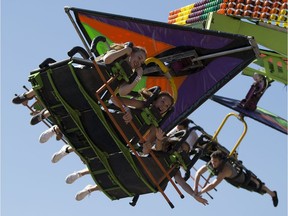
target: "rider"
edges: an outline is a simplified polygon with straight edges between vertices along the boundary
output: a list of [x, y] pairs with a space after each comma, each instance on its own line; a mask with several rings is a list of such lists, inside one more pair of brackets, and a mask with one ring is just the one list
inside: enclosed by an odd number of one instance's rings
[[245, 99], [241, 100], [239, 106], [252, 111], [256, 110], [258, 101], [259, 101], [267, 87], [268, 82], [267, 81], [265, 77], [265, 76], [262, 75], [257, 73], [254, 73], [253, 78], [255, 82], [251, 85], [251, 87], [246, 95]]
[[[195, 175], [195, 179], [194, 190], [196, 194], [202, 194], [209, 191], [217, 186], [224, 179], [233, 185], [237, 187], [241, 187], [251, 191], [254, 191], [263, 194], [268, 193], [272, 198], [273, 204], [275, 208], [278, 204], [278, 199], [276, 191], [272, 191], [259, 179], [250, 171], [245, 169], [241, 164], [234, 163], [228, 159], [226, 154], [219, 150], [217, 150], [211, 154], [211, 158], [210, 162], [206, 165], [204, 165], [197, 171]], [[200, 176], [208, 170], [213, 174], [216, 175], [216, 179], [202, 188], [198, 193], [198, 188], [199, 184]]]

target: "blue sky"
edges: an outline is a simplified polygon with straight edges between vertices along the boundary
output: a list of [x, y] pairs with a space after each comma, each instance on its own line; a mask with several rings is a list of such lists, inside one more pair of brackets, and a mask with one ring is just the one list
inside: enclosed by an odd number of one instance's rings
[[[173, 0], [121, 1], [115, 0], [95, 1], [50, 1], [44, 0], [40, 1], [30, 0], [23, 1], [3, 0], [1, 7], [1, 132], [1, 216], [15, 216], [22, 215], [26, 216], [77, 215], [113, 215], [120, 214], [155, 215], [162, 214], [167, 216], [172, 215], [195, 214], [203, 216], [214, 214], [219, 215], [247, 216], [254, 215], [269, 216], [273, 215], [282, 216], [287, 215], [287, 136], [251, 119], [245, 118], [248, 125], [248, 131], [239, 149], [239, 158], [243, 161], [245, 166], [250, 169], [273, 190], [278, 190], [279, 206], [274, 209], [270, 196], [254, 193], [241, 189], [237, 189], [225, 182], [218, 186], [217, 191], [211, 191], [212, 199], [205, 195], [211, 205], [204, 207], [183, 191], [185, 198], [181, 199], [170, 184], [165, 192], [176, 207], [172, 210], [160, 193], [141, 196], [136, 207], [131, 207], [128, 203], [130, 198], [112, 201], [102, 193], [98, 192], [92, 194], [81, 202], [77, 202], [74, 198], [75, 194], [88, 184], [94, 184], [90, 176], [83, 177], [70, 186], [65, 183], [65, 178], [69, 173], [84, 168], [83, 164], [75, 154], [71, 154], [55, 165], [50, 162], [52, 154], [62, 146], [63, 142], [57, 142], [53, 139], [43, 145], [38, 142], [38, 138], [41, 132], [47, 128], [43, 123], [32, 127], [29, 123], [30, 119], [29, 110], [21, 105], [15, 105], [10, 102], [15, 93], [23, 93], [23, 85], [31, 87], [28, 81], [29, 73], [48, 57], [60, 60], [67, 58], [66, 52], [73, 47], [82, 44], [64, 10], [64, 6], [70, 6], [152, 20], [167, 22], [169, 11], [182, 7], [195, 2], [191, 0]], [[215, 132], [226, 114], [233, 111], [211, 101], [207, 101], [189, 117], [211, 134]], [[287, 88], [282, 84], [274, 82], [257, 105], [287, 119]], [[253, 82], [252, 78], [239, 75], [216, 93], [220, 95], [239, 99], [243, 98]], [[219, 135], [219, 141], [229, 149], [231, 149], [242, 131], [242, 125], [232, 119]], [[200, 167], [203, 163], [198, 161], [196, 168]], [[191, 179], [189, 183], [193, 185]]]

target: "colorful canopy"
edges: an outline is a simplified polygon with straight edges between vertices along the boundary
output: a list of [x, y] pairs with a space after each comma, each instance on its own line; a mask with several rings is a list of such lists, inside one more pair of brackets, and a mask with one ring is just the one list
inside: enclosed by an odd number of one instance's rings
[[211, 101], [212, 100], [223, 105], [241, 113], [245, 116], [247, 116], [266, 125], [279, 131], [285, 134], [288, 134], [287, 124], [287, 120], [284, 119], [266, 110], [259, 107], [254, 111], [250, 111], [237, 106], [240, 102], [241, 101], [225, 97], [215, 95], [211, 97]]
[[[214, 93], [229, 81], [256, 58], [255, 49], [257, 52], [257, 46], [251, 46], [254, 42], [253, 39], [246, 36], [229, 34], [220, 32], [189, 28], [189, 27], [173, 25], [165, 23], [99, 12], [86, 10], [75, 8], [68, 9], [74, 12], [75, 20], [85, 39], [89, 46], [94, 38], [98, 36], [104, 36], [109, 43], [122, 43], [130, 41], [139, 46], [145, 47], [148, 53], [148, 57], [164, 58], [166, 55], [172, 58], [164, 60], [164, 64], [169, 66], [174, 65], [170, 72], [178, 92], [178, 97], [175, 106], [175, 111], [162, 127], [166, 131], [172, 128], [183, 118], [187, 116], [198, 107]], [[148, 88], [156, 85], [160, 86], [162, 90], [172, 92], [170, 84], [163, 74], [155, 73], [149, 74], [138, 84], [137, 89], [144, 87]], [[187, 57], [191, 65], [198, 64], [184, 73], [175, 65], [183, 63], [183, 59], [174, 60], [173, 55], [185, 52], [194, 51], [194, 56]]]

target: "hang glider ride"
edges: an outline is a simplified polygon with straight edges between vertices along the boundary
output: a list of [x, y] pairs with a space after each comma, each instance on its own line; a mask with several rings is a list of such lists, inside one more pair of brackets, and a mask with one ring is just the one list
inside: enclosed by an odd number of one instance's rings
[[210, 99], [218, 103], [234, 110], [240, 113], [245, 116], [247, 116], [270, 127], [279, 131], [285, 134], [288, 134], [287, 125], [287, 120], [284, 119], [266, 110], [259, 107], [254, 111], [252, 111], [245, 109], [240, 106], [239, 107], [240, 102], [241, 101], [225, 97], [214, 95], [210, 97]]
[[[143, 135], [151, 125], [160, 126], [166, 133], [205, 102], [212, 95], [238, 74], [258, 56], [258, 48], [253, 38], [240, 35], [197, 29], [106, 13], [66, 7], [65, 10], [82, 41], [86, 50], [75, 46], [69, 53], [67, 59], [56, 61], [52, 58], [48, 58], [41, 63], [38, 68], [30, 73], [29, 80], [40, 102], [52, 114], [49, 118], [51, 125], [57, 124], [63, 133], [68, 143], [74, 148], [75, 152], [89, 168], [92, 177], [103, 193], [112, 200], [121, 199], [127, 197], [137, 197], [142, 194], [160, 192], [173, 209], [174, 206], [164, 192], [169, 180], [180, 196], [184, 197], [171, 179], [180, 166], [184, 166], [183, 161], [175, 151], [164, 153], [151, 151], [149, 157], [142, 157], [135, 147], [139, 140], [144, 140]], [[127, 126], [123, 120], [121, 110], [110, 110], [106, 95], [110, 96], [114, 94], [112, 86], [117, 85], [119, 79], [126, 79], [130, 75], [110, 72], [111, 77], [103, 76], [103, 71], [108, 69], [98, 64], [96, 58], [107, 51], [107, 43], [123, 43], [129, 40], [135, 44], [146, 48], [148, 55], [144, 76], [134, 90], [159, 86], [161, 90], [168, 91], [176, 98], [174, 109], [163, 117], [159, 115], [150, 107], [134, 114], [134, 120]], [[81, 54], [80, 58], [75, 56]], [[157, 94], [158, 90], [152, 93]]]

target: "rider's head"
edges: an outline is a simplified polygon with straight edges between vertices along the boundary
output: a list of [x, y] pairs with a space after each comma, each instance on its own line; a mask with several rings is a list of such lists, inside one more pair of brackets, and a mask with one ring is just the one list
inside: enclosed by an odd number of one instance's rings
[[213, 167], [214, 168], [216, 169], [219, 168], [219, 167], [222, 163], [225, 158], [226, 160], [226, 155], [222, 152], [218, 150], [214, 152], [213, 152], [210, 157], [212, 159], [210, 160]]
[[156, 99], [153, 101], [153, 105], [159, 110], [160, 114], [162, 114], [166, 112], [174, 103], [174, 98], [167, 92], [164, 91], [160, 92]]
[[129, 63], [131, 67], [131, 68], [135, 69], [139, 67], [143, 64], [147, 57], [147, 52], [145, 48], [137, 46], [133, 46], [135, 47], [132, 47], [132, 51], [130, 56], [129, 59]]

